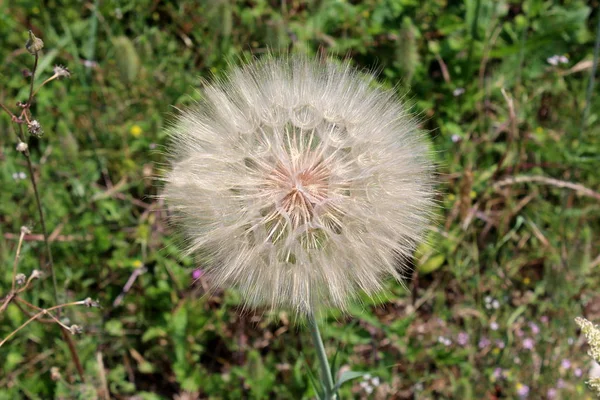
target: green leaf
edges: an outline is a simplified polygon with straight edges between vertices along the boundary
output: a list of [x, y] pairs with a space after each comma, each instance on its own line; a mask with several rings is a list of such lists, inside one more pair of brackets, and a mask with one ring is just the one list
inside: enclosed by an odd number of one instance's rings
[[334, 391], [338, 391], [341, 386], [344, 383], [357, 378], [362, 377], [368, 374], [369, 373], [364, 372], [350, 371], [345, 371], [340, 377], [338, 381], [335, 385], [334, 387]]
[[325, 394], [319, 382], [314, 375], [310, 366], [304, 357], [302, 357], [303, 360], [305, 364], [308, 374], [309, 380], [314, 389], [316, 393], [318, 398], [322, 400], [328, 400], [325, 398]]
[[418, 266], [418, 270], [420, 273], [427, 274], [431, 273], [439, 269], [444, 263], [446, 258], [444, 254], [439, 254], [430, 257], [423, 263]]

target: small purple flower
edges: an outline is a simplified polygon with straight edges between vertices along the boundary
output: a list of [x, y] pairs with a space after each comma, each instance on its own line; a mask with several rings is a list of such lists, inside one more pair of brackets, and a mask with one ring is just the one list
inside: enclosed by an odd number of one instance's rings
[[520, 398], [525, 398], [528, 396], [530, 389], [528, 386], [520, 383], [518, 383], [517, 386], [517, 394], [518, 394]]
[[505, 348], [505, 344], [504, 341], [500, 340], [496, 340], [496, 347], [500, 348], [498, 349], [503, 349]]
[[455, 134], [454, 133], [451, 137], [452, 142], [455, 143], [456, 143], [462, 140], [462, 139], [459, 135]]
[[497, 380], [502, 378], [504, 374], [504, 373], [503, 369], [498, 367], [497, 369], [496, 367], [493, 373], [494, 378], [497, 379]]
[[457, 343], [461, 346], [463, 346], [463, 347], [467, 345], [469, 341], [469, 337], [468, 333], [464, 332], [460, 332], [458, 335], [457, 339]]
[[571, 368], [571, 363], [569, 359], [563, 359], [561, 363], [561, 368], [567, 370]]
[[546, 324], [550, 321], [549, 320], [548, 316], [544, 315], [540, 317], [540, 321], [545, 324]]
[[560, 388], [564, 388], [566, 386], [565, 381], [561, 378], [562, 379], [558, 379], [557, 383], [557, 387]]
[[538, 325], [530, 321], [529, 326], [533, 335], [538, 335], [540, 333], [540, 329], [539, 329]]
[[516, 336], [519, 337], [523, 337], [524, 335], [524, 331], [520, 328], [519, 327], [516, 331]]
[[574, 371], [574, 373], [575, 377], [579, 378], [580, 377], [584, 374], [583, 373], [582, 369], [578, 368], [577, 367]]
[[530, 350], [531, 350], [534, 348], [535, 344], [534, 340], [531, 338], [525, 338], [522, 343], [524, 348]]
[[495, 331], [499, 329], [499, 326], [497, 322], [494, 321], [490, 323], [490, 329], [493, 329], [491, 330]]
[[199, 280], [198, 279], [203, 276], [204, 272], [202, 269], [198, 268], [194, 270], [192, 274], [192, 278], [195, 280]]
[[549, 388], [547, 392], [547, 398], [550, 399], [555, 399], [558, 393], [557, 389], [553, 388]]
[[482, 337], [479, 342], [478, 345], [479, 348], [482, 349], [490, 345], [491, 342], [490, 341], [487, 337]]

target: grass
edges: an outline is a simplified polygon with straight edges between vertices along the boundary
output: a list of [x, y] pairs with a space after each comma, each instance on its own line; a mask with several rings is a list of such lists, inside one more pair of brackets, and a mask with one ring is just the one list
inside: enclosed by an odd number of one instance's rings
[[[340, 368], [367, 371], [373, 376], [344, 384], [341, 398], [404, 399], [461, 398], [526, 398], [589, 398], [584, 382], [591, 366], [573, 318], [579, 314], [600, 322], [600, 240], [598, 92], [586, 96], [592, 66], [598, 11], [598, 1], [484, 1], [333, 1], [294, 2], [221, 0], [198, 6], [197, 2], [45, 2], [0, 2], [0, 102], [10, 107], [28, 98], [29, 86], [21, 71], [32, 66], [33, 58], [24, 48], [29, 28], [46, 42], [38, 69], [38, 83], [49, 76], [54, 63], [67, 65], [74, 75], [68, 80], [54, 81], [40, 91], [31, 110], [46, 131], [42, 138], [28, 138], [51, 242], [59, 294], [65, 304], [93, 297], [103, 309], [68, 308], [61, 314], [62, 324], [83, 326], [84, 332], [73, 338], [87, 378], [82, 383], [57, 324], [30, 323], [0, 349], [0, 398], [126, 398], [135, 394], [145, 399], [311, 398], [314, 394], [305, 360], [316, 373], [316, 356], [308, 347], [310, 336], [299, 331], [285, 314], [263, 319], [262, 312], [240, 313], [239, 297], [234, 291], [203, 297], [207, 282], [193, 280], [194, 260], [180, 257], [164, 206], [153, 197], [158, 191], [151, 177], [161, 172], [165, 130], [175, 111], [197, 99], [200, 80], [224, 74], [230, 61], [279, 48], [349, 56], [359, 67], [379, 71], [380, 80], [407, 95], [430, 134], [439, 166], [439, 218], [430, 233], [430, 246], [419, 248], [407, 289], [390, 281], [390, 294], [381, 305], [368, 301], [345, 317], [332, 312], [321, 331], [329, 354]], [[22, 224], [31, 228], [22, 245], [18, 270], [26, 275], [48, 263], [26, 161], [18, 151], [8, 115], [0, 115], [0, 236], [0, 294], [10, 292], [14, 259]], [[23, 296], [31, 304], [47, 308], [55, 305], [51, 279], [47, 276]], [[0, 317], [0, 340], [30, 318], [11, 303]], [[566, 55], [568, 62], [551, 66], [548, 57]]]

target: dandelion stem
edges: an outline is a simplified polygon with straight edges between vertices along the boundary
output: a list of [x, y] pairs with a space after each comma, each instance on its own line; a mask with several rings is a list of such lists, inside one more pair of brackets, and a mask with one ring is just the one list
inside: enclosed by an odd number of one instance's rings
[[327, 358], [327, 357], [316, 319], [313, 313], [311, 312], [308, 317], [308, 323], [312, 339], [318, 358], [321, 370], [321, 382], [325, 391], [326, 400], [333, 399], [335, 394], [334, 391], [334, 386], [333, 379]]

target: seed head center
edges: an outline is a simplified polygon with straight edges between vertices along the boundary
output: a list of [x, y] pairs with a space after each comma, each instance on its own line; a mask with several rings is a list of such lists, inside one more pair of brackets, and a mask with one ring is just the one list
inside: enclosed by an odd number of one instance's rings
[[277, 187], [281, 195], [280, 209], [288, 215], [294, 227], [310, 222], [313, 218], [316, 206], [327, 198], [328, 182], [330, 173], [321, 161], [309, 160], [313, 162], [301, 162], [290, 165], [279, 164], [272, 174], [271, 180]]

